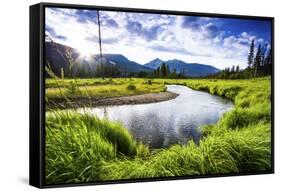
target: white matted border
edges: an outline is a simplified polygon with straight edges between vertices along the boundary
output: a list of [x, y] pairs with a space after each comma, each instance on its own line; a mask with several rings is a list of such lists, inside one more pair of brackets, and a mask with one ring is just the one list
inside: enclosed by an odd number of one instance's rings
[[[1, 39], [0, 44], [1, 55], [0, 64], [0, 85], [1, 89], [0, 98], [1, 129], [0, 138], [0, 190], [38, 190], [28, 185], [28, 131], [29, 127], [28, 123], [29, 61], [29, 50], [28, 46], [29, 42], [29, 5], [41, 2], [40, 1], [30, 0], [9, 0], [11, 1], [1, 1], [0, 22], [1, 27], [0, 34]], [[118, 190], [130, 191], [157, 190], [165, 191], [196, 190], [221, 191], [253, 190], [255, 191], [276, 190], [280, 189], [281, 172], [280, 165], [281, 158], [280, 154], [281, 150], [280, 146], [281, 130], [281, 102], [280, 104], [281, 90], [281, 58], [279, 54], [281, 46], [280, 42], [281, 26], [281, 14], [278, 1], [274, 0], [257, 0], [253, 1], [237, 0], [233, 1], [217, 0], [140, 0], [81, 0], [77, 1], [69, 0], [55, 0], [51, 1], [45, 0], [48, 2], [65, 3], [108, 6], [172, 10], [179, 11], [204, 12], [230, 14], [270, 16], [275, 17], [275, 175], [259, 175], [235, 177], [211, 178], [167, 181], [125, 184], [120, 184], [96, 186], [90, 186], [55, 189], [51, 190], [97, 190], [101, 191]]]

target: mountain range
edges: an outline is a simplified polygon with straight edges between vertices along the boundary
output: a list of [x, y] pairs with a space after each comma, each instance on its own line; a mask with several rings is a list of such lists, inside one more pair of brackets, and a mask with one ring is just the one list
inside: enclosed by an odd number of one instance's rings
[[[93, 54], [86, 58], [81, 56], [78, 50], [68, 46], [54, 42], [50, 37], [46, 35], [45, 40], [45, 57], [47, 64], [51, 67], [53, 72], [57, 75], [61, 75], [61, 71], [63, 70], [65, 75], [68, 75], [71, 71], [72, 75], [79, 75], [83, 70], [83, 73], [89, 76], [96, 70], [101, 60], [100, 54]], [[159, 67], [160, 67], [163, 62], [167, 64], [172, 72], [173, 71], [176, 70], [177, 73], [184, 72], [185, 75], [194, 77], [205, 76], [211, 74], [216, 73], [220, 70], [212, 66], [196, 63], [187, 63], [183, 61], [175, 59], [166, 61], [162, 61], [161, 59], [157, 58], [143, 65], [136, 62], [130, 60], [121, 54], [102, 54], [102, 62], [108, 66], [114, 66], [118, 68], [122, 74], [126, 76], [130, 73], [147, 72], [152, 72]], [[72, 59], [71, 68], [69, 62], [70, 58]]]
[[177, 74], [178, 73], [182, 72], [185, 74], [183, 75], [194, 77], [205, 76], [219, 72], [220, 70], [210, 65], [201, 64], [197, 63], [187, 63], [183, 61], [176, 59], [175, 59], [164, 61], [158, 58], [157, 58], [143, 65], [149, 67], [152, 69], [156, 69], [161, 66], [162, 63], [164, 63], [168, 65], [171, 72], [175, 70]]

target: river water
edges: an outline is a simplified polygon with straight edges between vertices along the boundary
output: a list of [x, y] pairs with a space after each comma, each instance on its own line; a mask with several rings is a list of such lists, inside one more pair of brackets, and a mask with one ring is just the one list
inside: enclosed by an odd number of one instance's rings
[[216, 123], [222, 115], [233, 107], [233, 103], [226, 99], [206, 93], [207, 92], [196, 91], [184, 86], [174, 85], [167, 85], [167, 90], [179, 94], [177, 98], [170, 100], [156, 103], [133, 105], [110, 106], [93, 108], [81, 109], [78, 111], [83, 112], [88, 112], [103, 118], [108, 118], [109, 120], [121, 122], [133, 135], [138, 141], [147, 144], [152, 148], [159, 148], [168, 147], [173, 144], [185, 144], [189, 139], [193, 139], [197, 144], [200, 139], [201, 134], [199, 125]]

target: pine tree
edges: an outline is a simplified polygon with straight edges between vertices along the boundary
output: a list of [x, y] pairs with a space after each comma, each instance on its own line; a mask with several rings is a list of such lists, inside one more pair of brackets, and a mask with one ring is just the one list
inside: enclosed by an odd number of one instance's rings
[[258, 74], [259, 75], [260, 68], [261, 64], [261, 61], [262, 57], [261, 59], [262, 49], [260, 44], [259, 44], [255, 58], [254, 63], [255, 71], [254, 76], [255, 78]]
[[235, 66], [233, 65], [231, 69], [231, 73], [235, 73]]
[[230, 68], [228, 66], [225, 70], [225, 79], [229, 79], [230, 73]]
[[153, 72], [153, 76], [156, 77], [157, 77], [157, 70], [154, 70]]
[[181, 77], [183, 77], [185, 76], [185, 68], [182, 68], [181, 75], [180, 73]]
[[157, 73], [157, 77], [160, 77], [161, 73], [160, 72], [160, 67], [158, 67], [157, 70], [156, 75]]
[[265, 71], [265, 75], [271, 75], [272, 61], [272, 50], [273, 49], [269, 48], [268, 52], [265, 58], [264, 65]]
[[166, 68], [167, 78], [170, 74], [170, 69], [168, 63]]
[[251, 77], [251, 69], [253, 65], [254, 59], [254, 49], [255, 43], [253, 39], [251, 42], [249, 53], [248, 56], [248, 67], [250, 72], [250, 76], [248, 77]]
[[239, 66], [238, 64], [236, 67], [236, 73], [238, 73], [240, 71]]
[[167, 75], [167, 71], [166, 64], [163, 62], [161, 66], [161, 75], [164, 79]]
[[267, 48], [267, 44], [266, 44], [262, 47], [261, 56], [261, 65], [262, 67], [265, 63], [265, 60]]

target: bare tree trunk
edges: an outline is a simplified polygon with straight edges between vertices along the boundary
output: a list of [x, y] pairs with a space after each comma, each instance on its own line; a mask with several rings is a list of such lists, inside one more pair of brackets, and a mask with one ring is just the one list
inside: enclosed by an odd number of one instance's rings
[[100, 17], [99, 10], [97, 10], [98, 24], [98, 29], [99, 43], [100, 57], [100, 63], [101, 67], [102, 77], [104, 80], [104, 68], [103, 63], [102, 50], [101, 35], [100, 21]]
[[256, 78], [257, 70], [257, 63], [255, 67], [254, 78]]

